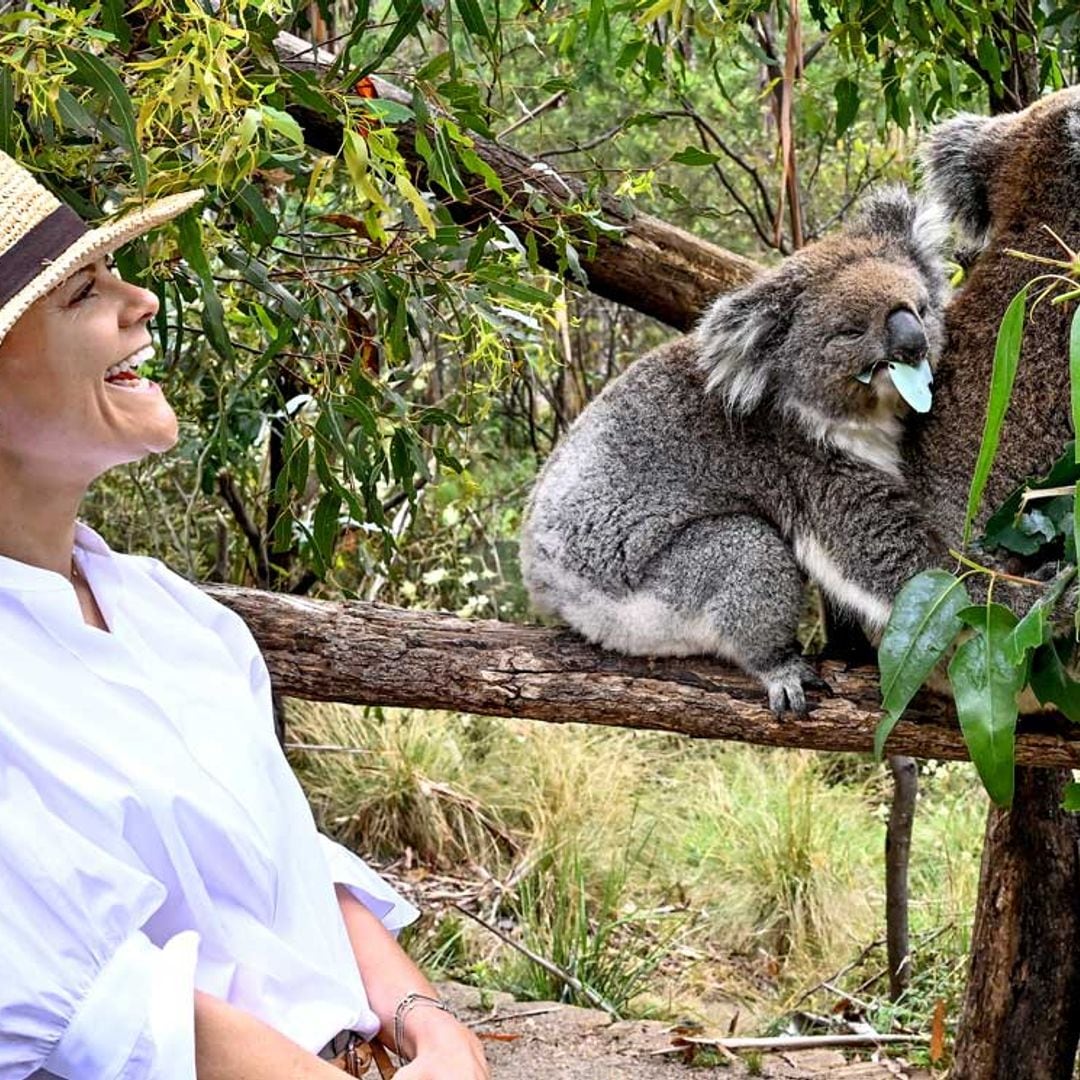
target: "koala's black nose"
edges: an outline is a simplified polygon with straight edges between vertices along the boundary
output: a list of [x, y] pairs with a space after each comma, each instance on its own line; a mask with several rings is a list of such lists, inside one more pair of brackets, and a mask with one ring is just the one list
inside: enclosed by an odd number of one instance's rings
[[887, 354], [890, 359], [895, 359], [905, 362], [917, 362], [924, 357], [928, 349], [928, 342], [919, 319], [908, 309], [900, 309], [889, 315], [886, 325], [886, 336]]

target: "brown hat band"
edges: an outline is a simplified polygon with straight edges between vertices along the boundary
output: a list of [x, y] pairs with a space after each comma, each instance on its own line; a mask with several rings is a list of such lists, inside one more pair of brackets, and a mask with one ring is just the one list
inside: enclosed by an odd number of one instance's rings
[[77, 214], [66, 205], [61, 204], [24, 234], [0, 256], [0, 305], [6, 303], [39, 275], [45, 266], [57, 259], [80, 237], [89, 230]]

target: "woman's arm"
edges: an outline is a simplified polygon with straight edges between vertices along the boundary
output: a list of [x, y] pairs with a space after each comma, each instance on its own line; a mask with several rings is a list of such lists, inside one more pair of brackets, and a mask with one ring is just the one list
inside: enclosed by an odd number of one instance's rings
[[[380, 922], [343, 885], [336, 885], [337, 897], [371, 1008], [381, 1020], [380, 1039], [394, 1048], [394, 1016], [399, 1003], [410, 991], [436, 997], [433, 987]], [[490, 1074], [480, 1043], [473, 1032], [446, 1012], [422, 1004], [411, 1009], [405, 1018], [403, 1051], [412, 1063], [398, 1073], [399, 1080], [487, 1080]]]
[[195, 1031], [196, 1073], [199, 1080], [340, 1080], [343, 1075], [338, 1069], [307, 1051], [282, 1034], [249, 1014], [210, 995], [197, 991], [195, 997]]

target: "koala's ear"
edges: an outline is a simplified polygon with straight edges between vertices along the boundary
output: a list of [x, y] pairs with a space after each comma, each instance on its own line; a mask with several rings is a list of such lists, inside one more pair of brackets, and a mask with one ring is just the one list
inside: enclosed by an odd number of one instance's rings
[[991, 225], [990, 184], [1004, 151], [1004, 137], [1016, 116], [985, 117], [972, 114], [962, 114], [934, 128], [920, 155], [924, 171], [926, 191], [931, 199], [941, 205], [957, 225], [966, 244], [979, 249], [986, 245]]
[[844, 229], [847, 236], [863, 237], [897, 246], [912, 259], [928, 279], [935, 280], [942, 275], [942, 259], [948, 247], [950, 224], [942, 206], [926, 197], [914, 198], [903, 185], [895, 184], [876, 189], [861, 202], [857, 213]]
[[696, 329], [698, 360], [707, 375], [706, 390], [720, 394], [730, 412], [744, 415], [753, 411], [761, 402], [769, 387], [770, 377], [769, 356], [772, 348], [782, 340], [787, 331], [806, 273], [792, 260], [778, 268], [765, 273], [749, 285], [718, 299], [703, 317]]

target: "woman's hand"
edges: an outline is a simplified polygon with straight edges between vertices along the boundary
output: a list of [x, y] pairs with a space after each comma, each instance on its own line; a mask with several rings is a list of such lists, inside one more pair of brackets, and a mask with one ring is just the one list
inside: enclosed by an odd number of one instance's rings
[[409, 1064], [396, 1073], [397, 1080], [489, 1080], [490, 1072], [479, 1040], [473, 1032], [449, 1013], [429, 1006], [419, 1006], [411, 1010], [405, 1021], [405, 1053], [413, 1058]]

